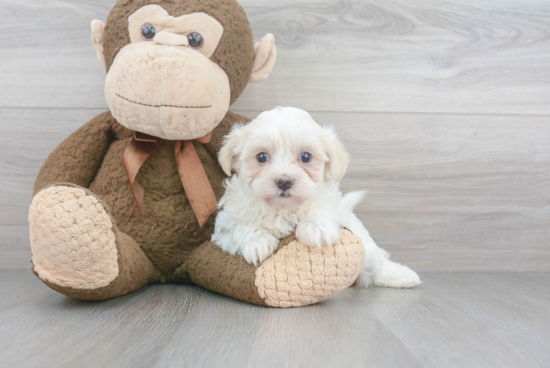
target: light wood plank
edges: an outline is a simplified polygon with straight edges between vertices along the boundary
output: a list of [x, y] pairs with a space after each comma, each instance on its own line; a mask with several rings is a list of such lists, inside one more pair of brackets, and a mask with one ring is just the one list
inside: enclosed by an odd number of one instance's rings
[[370, 189], [369, 196], [357, 211], [379, 245], [390, 251], [395, 259], [425, 271], [550, 271], [550, 125], [547, 117], [401, 114], [358, 114], [316, 113], [314, 116], [320, 124], [331, 123], [337, 127], [352, 157], [352, 165], [341, 185], [344, 190]]
[[[269, 32], [276, 34], [278, 49], [278, 63], [269, 81], [250, 86], [234, 107], [241, 110], [263, 110], [278, 105], [293, 105], [314, 111], [419, 112], [550, 114], [550, 30], [547, 23], [550, 18], [550, 2], [537, 0], [511, 1], [485, 0], [412, 1], [404, 0], [344, 0], [294, 1], [242, 0], [257, 39]], [[95, 52], [90, 44], [89, 25], [93, 18], [105, 19], [115, 0], [55, 0], [35, 1], [1, 0], [0, 11], [3, 21], [0, 27], [0, 82], [0, 106], [39, 107], [85, 107], [102, 108], [106, 106], [103, 95], [104, 71], [95, 58]]]
[[[347, 291], [334, 299], [320, 304], [301, 309], [280, 310], [251, 308], [241, 303], [230, 303], [222, 296], [205, 295], [205, 299], [209, 300], [195, 317], [190, 319], [175, 332], [171, 340], [162, 351], [154, 367], [179, 366], [198, 367], [202, 366], [279, 367], [420, 367], [414, 353], [403, 348], [402, 342], [398, 341], [380, 321], [376, 314], [359, 312], [364, 307], [353, 291]], [[193, 351], [202, 351], [197, 356]], [[204, 341], [208, 341], [205, 347]]]
[[[514, 300], [517, 294], [522, 298], [531, 296], [531, 280], [538, 287], [547, 287], [549, 279], [547, 274], [530, 275], [518, 274], [456, 274], [443, 273], [423, 275], [423, 290], [405, 290], [409, 297], [393, 295], [396, 299], [388, 298], [382, 302], [368, 304], [369, 313], [375, 313], [403, 344], [410, 351], [421, 352], [417, 356], [422, 366], [431, 367], [546, 367], [550, 361], [549, 342], [550, 313], [525, 302], [517, 304]], [[536, 300], [537, 304], [550, 303], [550, 293], [531, 297]], [[385, 292], [375, 288], [375, 292], [385, 297]], [[508, 288], [509, 282], [518, 285], [513, 289]]]
[[2, 296], [0, 299], [0, 314], [4, 311], [12, 307], [16, 307], [29, 300], [40, 298], [52, 292], [41, 282], [35, 282], [37, 281], [29, 267], [29, 269], [25, 270], [18, 269], [8, 270], [2, 269], [0, 272], [0, 292]]
[[0, 275], [0, 292], [3, 300], [10, 299], [15, 302], [0, 306], [0, 361], [3, 366], [32, 367], [66, 367], [70, 366], [97, 367], [195, 367], [199, 366], [250, 367], [312, 366], [319, 367], [474, 367], [547, 367], [550, 363], [550, 353], [547, 349], [550, 339], [550, 293], [541, 291], [548, 288], [550, 274], [422, 274], [424, 284], [410, 291], [380, 288], [365, 290], [354, 288], [346, 290], [328, 301], [309, 307], [283, 310], [258, 307], [240, 302], [193, 287], [178, 285], [155, 285], [124, 297], [97, 303], [79, 302], [51, 291], [30, 273], [20, 270], [1, 270]]
[[[370, 189], [370, 195], [357, 211], [378, 244], [391, 252], [394, 259], [422, 271], [550, 271], [550, 155], [550, 126], [546, 117], [414, 114], [313, 113], [314, 118], [321, 124], [332, 123], [339, 132], [352, 157], [352, 164], [342, 183], [343, 191]], [[28, 267], [30, 259], [27, 218], [34, 180], [43, 162], [58, 142], [102, 110], [0, 109], [0, 128], [5, 134], [0, 137], [0, 144], [4, 149], [0, 162], [0, 216], [2, 235], [0, 242], [0, 267]], [[258, 112], [240, 112], [253, 118]]]
[[[285, 311], [258, 307], [207, 292], [197, 287], [163, 285], [150, 287], [131, 295], [101, 303], [87, 303], [66, 298], [52, 291], [4, 309], [0, 314], [0, 361], [9, 366], [69, 366], [82, 365], [98, 367], [206, 366], [249, 367], [257, 366], [255, 361], [269, 359], [264, 366], [278, 367], [302, 362], [325, 366], [331, 362], [347, 362], [354, 366], [359, 361], [377, 366], [401, 366], [409, 361], [414, 368], [414, 357], [406, 351], [396, 355], [402, 344], [392, 337], [374, 316], [363, 321], [360, 326], [353, 323], [354, 316], [345, 310], [339, 311], [334, 305], [328, 309], [322, 305]], [[357, 332], [364, 328], [366, 333], [356, 340], [352, 339], [353, 333], [346, 328], [354, 325]], [[38, 284], [39, 280], [20, 275], [29, 284]], [[14, 291], [2, 289], [1, 292], [10, 296]]]

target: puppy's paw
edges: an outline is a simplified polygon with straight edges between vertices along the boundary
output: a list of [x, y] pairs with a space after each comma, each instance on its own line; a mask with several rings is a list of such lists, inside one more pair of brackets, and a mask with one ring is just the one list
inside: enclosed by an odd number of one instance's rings
[[313, 247], [320, 248], [324, 246], [334, 244], [339, 238], [339, 228], [333, 221], [325, 219], [320, 219], [316, 221], [307, 220], [299, 223], [296, 230], [296, 235], [299, 241], [308, 246]]
[[279, 240], [272, 235], [266, 232], [256, 232], [249, 240], [247, 244], [245, 244], [241, 252], [242, 256], [247, 262], [252, 264], [256, 266], [261, 263], [267, 258], [275, 251], [279, 244]]
[[376, 286], [396, 288], [410, 288], [422, 283], [418, 275], [408, 267], [389, 260], [386, 260], [377, 272], [372, 275], [373, 283]]

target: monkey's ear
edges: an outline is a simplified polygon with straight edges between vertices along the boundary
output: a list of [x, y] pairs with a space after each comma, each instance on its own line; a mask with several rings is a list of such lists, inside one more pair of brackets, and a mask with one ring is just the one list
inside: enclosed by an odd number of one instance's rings
[[243, 125], [239, 123], [233, 126], [231, 132], [225, 136], [223, 141], [223, 145], [218, 155], [218, 160], [222, 168], [226, 175], [231, 176], [232, 170], [234, 169], [238, 169], [237, 164], [240, 154], [238, 150], [238, 144], [241, 138], [243, 131]]
[[101, 64], [105, 67], [106, 64], [105, 59], [103, 41], [104, 43], [104, 35], [105, 23], [99, 20], [93, 20], [91, 24], [92, 35], [91, 36], [93, 44], [97, 51], [97, 57]]
[[262, 81], [268, 78], [275, 64], [276, 56], [275, 37], [271, 34], [267, 34], [258, 42], [254, 46], [255, 57], [252, 72], [249, 83], [252, 83]]

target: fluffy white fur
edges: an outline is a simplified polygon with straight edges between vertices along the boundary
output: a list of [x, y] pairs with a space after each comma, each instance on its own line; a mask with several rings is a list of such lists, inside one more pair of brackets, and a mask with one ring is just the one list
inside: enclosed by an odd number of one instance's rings
[[[338, 240], [338, 227], [347, 227], [362, 240], [366, 253], [365, 267], [357, 283], [365, 288], [371, 285], [402, 288], [412, 287], [421, 283], [417, 274], [407, 267], [391, 261], [387, 252], [377, 246], [353, 211], [354, 207], [364, 199], [366, 191], [352, 192], [344, 195], [340, 192], [338, 183], [342, 178], [349, 164], [348, 155], [332, 128], [319, 126], [306, 111], [290, 107], [278, 107], [273, 110], [262, 113], [247, 126], [237, 125], [225, 139], [219, 157], [220, 165], [229, 176], [235, 170], [235, 175], [226, 180], [226, 192], [219, 204], [220, 210], [216, 219], [215, 230], [212, 240], [223, 249], [233, 254], [241, 254], [248, 262], [256, 265], [271, 255], [277, 247], [280, 239], [295, 233], [299, 240], [308, 246], [319, 247], [332, 244]], [[267, 154], [268, 159], [264, 164], [257, 161], [260, 153]], [[304, 151], [309, 153], [312, 159], [307, 163], [302, 159]], [[293, 185], [287, 189], [281, 186], [285, 180]]]

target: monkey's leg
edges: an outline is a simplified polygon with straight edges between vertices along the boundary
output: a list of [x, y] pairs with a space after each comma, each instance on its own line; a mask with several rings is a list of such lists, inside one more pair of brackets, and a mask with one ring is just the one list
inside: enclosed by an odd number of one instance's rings
[[257, 267], [248, 263], [240, 256], [231, 255], [209, 241], [196, 249], [188, 260], [178, 272], [187, 272], [193, 282], [209, 290], [254, 304], [275, 307], [292, 307], [309, 305], [328, 299], [353, 284], [362, 270], [365, 254], [360, 239], [345, 229], [340, 229], [340, 240], [332, 246], [316, 249], [304, 245], [297, 241], [295, 236], [284, 239], [274, 254]]
[[123, 295], [136, 290], [150, 282], [156, 281], [160, 277], [149, 260], [134, 240], [118, 230], [115, 222], [110, 216], [101, 201], [89, 191], [78, 186], [61, 184], [43, 189], [34, 197], [30, 210], [29, 218], [33, 268], [33, 272], [49, 287], [65, 295], [84, 300], [103, 300]]

